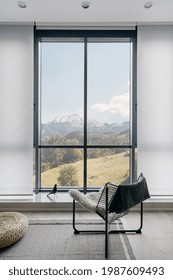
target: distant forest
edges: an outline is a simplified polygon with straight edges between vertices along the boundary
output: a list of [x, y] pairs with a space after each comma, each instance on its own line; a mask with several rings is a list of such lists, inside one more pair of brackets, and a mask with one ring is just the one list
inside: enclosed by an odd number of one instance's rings
[[[65, 136], [54, 135], [49, 138], [46, 138], [42, 144], [47, 145], [57, 144], [62, 146], [67, 145], [74, 145], [74, 148], [43, 148], [41, 154], [41, 172], [44, 172], [50, 169], [55, 168], [58, 166], [66, 164], [74, 163], [83, 159], [83, 149], [75, 148], [75, 145], [80, 145], [83, 141], [83, 134], [80, 132], [72, 132]], [[88, 141], [90, 145], [117, 145], [128, 144], [128, 130], [119, 134], [111, 132], [107, 133], [88, 133]], [[87, 151], [87, 158], [90, 159], [101, 158], [106, 156], [113, 155], [127, 151], [127, 148], [89, 148]]]

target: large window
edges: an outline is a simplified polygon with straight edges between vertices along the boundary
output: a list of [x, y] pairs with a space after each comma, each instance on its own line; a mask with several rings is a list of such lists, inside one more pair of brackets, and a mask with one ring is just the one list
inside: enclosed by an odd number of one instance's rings
[[67, 37], [61, 32], [45, 33], [49, 35], [45, 37], [43, 32], [37, 32], [35, 51], [36, 55], [35, 96], [35, 149], [36, 153], [35, 164], [36, 168], [35, 177], [36, 190], [52, 188], [55, 183], [63, 189], [74, 187], [86, 190], [101, 187], [108, 181], [119, 183], [128, 182], [134, 179], [135, 173], [136, 122], [135, 110], [136, 105], [135, 82], [135, 31], [126, 34], [114, 32], [97, 32], [69, 33]]

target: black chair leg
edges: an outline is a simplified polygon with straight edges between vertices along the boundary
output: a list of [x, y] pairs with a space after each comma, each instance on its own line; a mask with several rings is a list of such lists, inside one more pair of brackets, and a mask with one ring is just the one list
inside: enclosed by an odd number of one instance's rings
[[141, 228], [142, 230], [143, 224], [143, 202], [141, 202], [141, 206], [140, 215], [140, 226], [138, 230], [137, 229], [136, 233], [142, 233]]
[[132, 232], [139, 234], [143, 232], [141, 230], [143, 226], [143, 202], [141, 202], [140, 209], [140, 225], [138, 229], [129, 229], [125, 230], [127, 229], [120, 230], [122, 229], [118, 230], [113, 230], [109, 231], [109, 234], [114, 234], [123, 233], [121, 234], [126, 233], [134, 233]]
[[73, 224], [74, 234], [79, 234], [80, 232], [76, 229], [75, 224], [75, 201], [73, 198]]
[[91, 233], [105, 234], [105, 230], [80, 230], [76, 229], [75, 220], [75, 211], [76, 213], [75, 208], [75, 201], [73, 198], [73, 224], [74, 234], [79, 234], [83, 233], [85, 234], [89, 233], [93, 234]]
[[143, 203], [141, 203], [140, 220], [140, 225], [139, 229], [127, 230], [113, 230], [109, 231], [108, 228], [109, 225], [108, 220], [108, 188], [106, 188], [106, 208], [105, 225], [105, 230], [80, 230], [76, 229], [75, 220], [75, 201], [73, 198], [73, 224], [74, 234], [80, 234], [85, 233], [83, 234], [91, 233], [105, 234], [105, 257], [107, 260], [108, 256], [108, 242], [109, 234], [115, 234], [126, 233], [130, 232], [141, 233], [141, 231], [143, 224]]
[[106, 186], [106, 196], [105, 198], [106, 202], [105, 200], [106, 210], [105, 225], [105, 257], [107, 260], [108, 256], [108, 189]]

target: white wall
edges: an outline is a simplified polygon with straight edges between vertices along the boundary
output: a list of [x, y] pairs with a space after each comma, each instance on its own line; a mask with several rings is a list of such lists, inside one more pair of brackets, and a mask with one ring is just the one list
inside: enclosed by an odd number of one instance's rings
[[[137, 70], [138, 112], [138, 173], [143, 172], [147, 179], [151, 194], [173, 194], [173, 185], [172, 181], [173, 167], [173, 26], [138, 26], [138, 55]], [[32, 181], [33, 149], [32, 145], [33, 137], [33, 48], [33, 26], [0, 26], [0, 194], [32, 194]]]
[[137, 64], [137, 81], [138, 103], [138, 173], [143, 172], [147, 179], [151, 195], [152, 194], [164, 194], [166, 195], [173, 194], [173, 112], [173, 26], [138, 26], [138, 41]]
[[33, 26], [0, 26], [0, 195], [5, 194], [32, 194], [32, 179], [33, 157], [33, 86]]

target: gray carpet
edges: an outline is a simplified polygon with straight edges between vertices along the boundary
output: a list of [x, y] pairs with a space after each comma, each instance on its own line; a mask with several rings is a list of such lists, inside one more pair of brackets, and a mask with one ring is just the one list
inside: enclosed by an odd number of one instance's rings
[[[76, 259], [79, 260], [95, 260], [104, 259], [104, 234], [84, 234], [74, 235], [71, 222], [62, 223], [57, 221], [30, 221], [28, 229], [24, 237], [10, 247], [4, 249], [0, 249], [0, 259], [5, 260], [68, 260]], [[113, 234], [109, 236], [109, 259], [125, 260], [128, 259], [135, 259], [133, 252], [126, 234]], [[104, 224], [99, 224], [95, 225], [91, 222], [90, 224], [81, 225], [80, 222], [76, 227], [79, 229], [104, 229]], [[117, 226], [121, 226], [121, 222]]]

